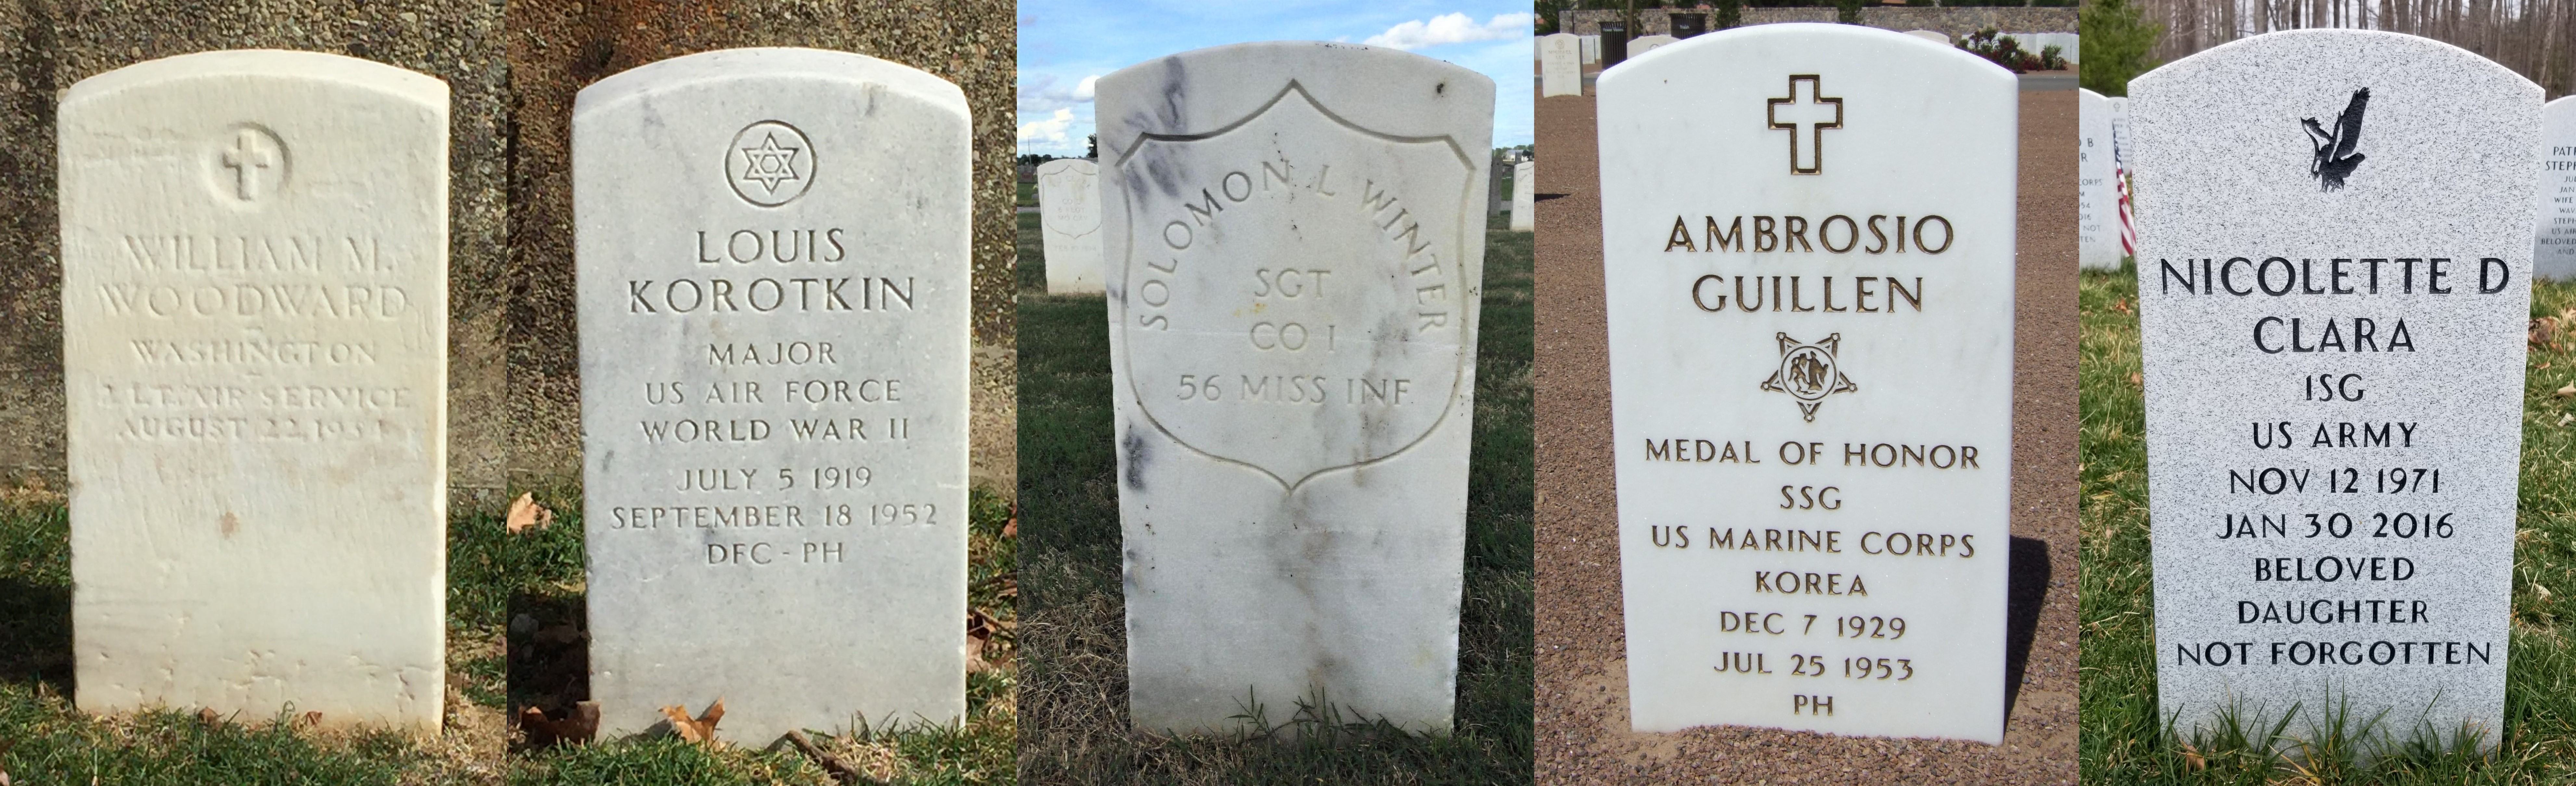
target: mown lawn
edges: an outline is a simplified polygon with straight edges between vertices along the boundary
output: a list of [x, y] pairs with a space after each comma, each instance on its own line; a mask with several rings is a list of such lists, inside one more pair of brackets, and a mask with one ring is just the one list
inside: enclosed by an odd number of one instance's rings
[[[1333, 737], [1312, 733], [1292, 743], [1249, 736], [1175, 739], [1131, 732], [1127, 718], [1124, 626], [1105, 303], [1100, 296], [1047, 296], [1035, 214], [1020, 215], [1020, 403], [1021, 497], [1029, 541], [1025, 586], [1022, 771], [1031, 783], [1268, 784], [1528, 784], [1532, 777], [1532, 433], [1531, 429], [1532, 269], [1531, 234], [1496, 231], [1488, 236], [1471, 467], [1457, 723], [1452, 734], [1417, 735], [1391, 730]], [[1271, 708], [1272, 722], [1287, 721], [1288, 708]]]
[[[2117, 272], [2085, 272], [2081, 286], [2081, 587], [2080, 771], [2083, 782], [2109, 784], [2534, 784], [2576, 782], [2576, 652], [2568, 638], [2576, 629], [2568, 599], [2576, 594], [2576, 400], [2556, 393], [2576, 381], [2576, 341], [2543, 342], [2528, 353], [2512, 621], [2503, 745], [2490, 755], [2434, 750], [2395, 750], [2366, 764], [2326, 756], [2294, 760], [2264, 753], [2268, 724], [2238, 739], [2173, 740], [2157, 715], [2143, 401], [2134, 268]], [[2541, 283], [2534, 288], [2532, 317], [2557, 316], [2576, 307], [2576, 285]], [[2279, 734], [2320, 742], [2299, 717]]]
[[[281, 718], [208, 718], [183, 710], [104, 718], [81, 715], [72, 706], [68, 517], [58, 494], [18, 491], [0, 502], [0, 771], [13, 784], [549, 784], [834, 784], [820, 766], [784, 744], [772, 750], [687, 743], [668, 737], [527, 749], [513, 742], [505, 711], [528, 704], [555, 705], [585, 699], [586, 680], [575, 658], [567, 670], [529, 657], [549, 643], [578, 650], [583, 591], [581, 526], [577, 490], [538, 491], [538, 500], [558, 513], [553, 526], [512, 536], [497, 515], [460, 515], [450, 525], [448, 631], [450, 687], [444, 734], [425, 741], [388, 733], [322, 733]], [[817, 745], [882, 782], [912, 784], [1007, 784], [1016, 782], [1013, 646], [1005, 635], [984, 655], [1001, 666], [969, 677], [969, 719], [954, 728], [910, 728], [840, 736], [814, 734]], [[1017, 619], [1010, 579], [1017, 571], [1017, 538], [1002, 536], [1011, 511], [1001, 496], [977, 489], [970, 524], [970, 605], [1004, 621]]]

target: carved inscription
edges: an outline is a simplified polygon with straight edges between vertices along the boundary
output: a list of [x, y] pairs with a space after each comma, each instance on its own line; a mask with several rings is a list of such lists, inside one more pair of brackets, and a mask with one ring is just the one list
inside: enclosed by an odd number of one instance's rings
[[[639, 406], [628, 448], [650, 456], [699, 457], [709, 448], [769, 449], [781, 456], [813, 455], [805, 448], [826, 447], [866, 462], [869, 453], [846, 454], [847, 449], [898, 448], [912, 437], [912, 397], [903, 376], [887, 371], [903, 348], [854, 340], [823, 318], [905, 318], [926, 311], [917, 277], [865, 274], [851, 244], [856, 233], [844, 228], [693, 230], [688, 237], [695, 256], [671, 268], [689, 271], [666, 279], [625, 279], [623, 316], [641, 319], [793, 319], [801, 322], [766, 329], [723, 332], [786, 338], [704, 341], [679, 347], [679, 373], [628, 388]], [[609, 532], [698, 539], [697, 530], [727, 530], [737, 535], [704, 543], [702, 568], [753, 568], [844, 565], [854, 546], [847, 528], [961, 526], [963, 512], [879, 491], [907, 467], [882, 463], [803, 464], [792, 460], [764, 465], [690, 466], [667, 470], [644, 498], [620, 499], [607, 506]]]
[[[1125, 299], [1130, 392], [1159, 427], [1199, 451], [1254, 467], [1291, 486], [1319, 472], [1385, 458], [1421, 439], [1446, 415], [1467, 359], [1461, 348], [1466, 312], [1478, 295], [1458, 261], [1474, 165], [1444, 139], [1361, 146], [1333, 145], [1333, 136], [1358, 133], [1317, 109], [1301, 90], [1291, 89], [1253, 119], [1213, 138], [1146, 139], [1115, 165], [1131, 204]], [[1332, 146], [1369, 150], [1365, 158], [1333, 159], [1316, 152]], [[1391, 185], [1387, 172], [1405, 172], [1405, 187]], [[1173, 183], [1147, 185], [1143, 179], [1176, 177]]]

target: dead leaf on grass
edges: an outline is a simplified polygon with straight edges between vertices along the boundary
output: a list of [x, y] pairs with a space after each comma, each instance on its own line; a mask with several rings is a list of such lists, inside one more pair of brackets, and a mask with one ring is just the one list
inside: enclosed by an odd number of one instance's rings
[[1005, 527], [1001, 530], [1000, 537], [1004, 539], [1012, 538], [1016, 536], [1017, 526], [1017, 516], [1015, 515], [1007, 521]]
[[979, 609], [970, 609], [967, 625], [968, 649], [968, 672], [975, 673], [998, 668], [1008, 659], [987, 660], [984, 656], [994, 639], [1007, 635], [1015, 628], [1015, 622], [1000, 620]]
[[2141, 372], [2133, 372], [2129, 377], [2129, 381], [2134, 385], [2143, 386], [2143, 377]]
[[296, 728], [312, 728], [319, 725], [323, 714], [319, 711], [309, 711], [304, 713], [297, 719]]
[[210, 708], [200, 708], [197, 715], [201, 722], [210, 725], [219, 724], [221, 716], [217, 712]]
[[551, 510], [534, 502], [532, 493], [524, 493], [511, 503], [508, 509], [506, 521], [507, 531], [512, 534], [522, 534], [531, 529], [544, 529], [551, 526], [554, 516]]
[[2132, 311], [2127, 299], [2124, 297], [2115, 302], [2113, 309], [2118, 312], [2124, 314], [2130, 314]]
[[2572, 384], [2559, 388], [2554, 392], [2553, 397], [2558, 398], [2565, 398], [2571, 396], [2576, 396], [2576, 384]]
[[531, 747], [543, 747], [557, 744], [589, 742], [595, 737], [600, 715], [599, 704], [595, 701], [584, 701], [576, 704], [566, 718], [550, 719], [541, 709], [533, 706], [524, 708], [520, 715], [519, 722]]
[[662, 708], [662, 712], [671, 722], [674, 732], [683, 740], [689, 742], [710, 742], [714, 740], [714, 730], [724, 713], [723, 699], [719, 698], [713, 702], [706, 711], [693, 720], [689, 717], [684, 706], [675, 705]]
[[2182, 752], [2187, 762], [2188, 768], [2193, 771], [2200, 771], [2206, 769], [2206, 760], [2193, 746], [2185, 742], [2182, 746]]

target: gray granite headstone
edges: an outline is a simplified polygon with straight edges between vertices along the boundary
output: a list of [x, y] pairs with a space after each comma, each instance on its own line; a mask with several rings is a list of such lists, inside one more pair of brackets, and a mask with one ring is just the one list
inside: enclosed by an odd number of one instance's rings
[[1300, 699], [1324, 698], [1352, 717], [1385, 719], [1402, 728], [1447, 732], [1452, 726], [1485, 213], [1483, 167], [1489, 165], [1494, 83], [1468, 69], [1392, 49], [1315, 41], [1238, 44], [1171, 55], [1109, 74], [1097, 82], [1109, 330], [1113, 375], [1131, 719], [1138, 730], [1232, 731], [1255, 700], [1282, 722]]
[[591, 686], [605, 736], [647, 732], [670, 704], [697, 713], [719, 698], [727, 704], [717, 735], [757, 747], [795, 729], [843, 730], [862, 720], [949, 723], [964, 714], [969, 260], [969, 118], [957, 86], [911, 67], [852, 53], [761, 47], [713, 51], [651, 63], [601, 80], [578, 94], [571, 123], [585, 463]]
[[2445, 741], [2465, 727], [2493, 745], [2503, 722], [2521, 429], [2534, 179], [2542, 90], [2504, 67], [2445, 43], [2381, 31], [2277, 32], [2222, 45], [2165, 66], [2130, 83], [2141, 248], [2138, 253], [2160, 710], [2189, 741], [2231, 710], [2252, 722], [2276, 721], [2298, 706], [2286, 733], [2310, 737], [2340, 707], [2399, 742], [2428, 729]]
[[2534, 269], [2537, 276], [2557, 280], [2576, 278], [2576, 97], [2563, 97], [2547, 104], [2544, 117], [2538, 191], [2540, 213], [2536, 233]]

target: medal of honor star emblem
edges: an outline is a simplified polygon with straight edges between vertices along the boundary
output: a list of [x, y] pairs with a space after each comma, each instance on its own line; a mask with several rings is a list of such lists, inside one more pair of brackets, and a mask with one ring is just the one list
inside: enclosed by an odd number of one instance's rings
[[1834, 393], [1857, 392], [1857, 386], [1841, 373], [1836, 356], [1840, 339], [1839, 332], [1812, 344], [1803, 344], [1783, 333], [1776, 333], [1782, 360], [1774, 374], [1761, 385], [1762, 390], [1788, 393], [1796, 401], [1806, 421], [1811, 422], [1826, 397]]

